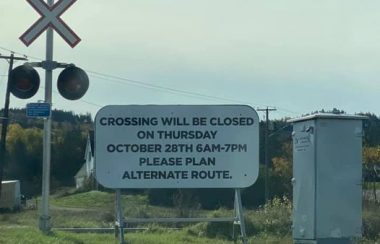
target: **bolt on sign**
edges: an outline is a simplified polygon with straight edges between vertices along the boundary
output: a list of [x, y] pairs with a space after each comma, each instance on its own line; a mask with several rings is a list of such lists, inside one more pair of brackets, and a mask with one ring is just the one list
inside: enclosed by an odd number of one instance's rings
[[258, 177], [259, 165], [259, 117], [254, 109], [245, 105], [111, 105], [101, 108], [95, 117], [95, 168], [97, 181], [105, 187], [114, 188], [243, 188], [252, 185]]

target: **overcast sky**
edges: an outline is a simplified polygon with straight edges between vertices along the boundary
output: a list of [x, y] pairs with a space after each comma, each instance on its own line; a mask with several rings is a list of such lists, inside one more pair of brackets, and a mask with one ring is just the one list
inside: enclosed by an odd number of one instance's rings
[[[338, 108], [350, 113], [371, 112], [380, 115], [379, 97], [380, 89], [380, 2], [373, 0], [317, 0], [186, 0], [78, 0], [62, 15], [62, 19], [83, 39], [75, 48], [69, 47], [57, 33], [54, 37], [54, 60], [61, 62], [73, 63], [89, 72], [90, 88], [82, 99], [75, 101], [64, 100], [58, 93], [53, 92], [53, 106], [57, 109], [72, 110], [78, 113], [90, 112], [94, 115], [103, 105], [115, 104], [248, 104], [254, 107], [274, 106], [279, 110], [270, 114], [273, 118], [294, 117], [316, 110]], [[9, 55], [8, 49], [27, 56], [34, 62], [45, 57], [45, 33], [27, 48], [18, 38], [40, 17], [25, 0], [0, 0], [0, 54]], [[7, 67], [6, 61], [0, 59], [0, 105], [4, 102]], [[44, 93], [42, 87], [37, 95], [27, 100], [11, 99], [12, 106], [23, 107], [28, 103], [44, 99]], [[44, 72], [39, 72], [44, 86]], [[60, 70], [55, 70], [54, 77], [58, 76]]]

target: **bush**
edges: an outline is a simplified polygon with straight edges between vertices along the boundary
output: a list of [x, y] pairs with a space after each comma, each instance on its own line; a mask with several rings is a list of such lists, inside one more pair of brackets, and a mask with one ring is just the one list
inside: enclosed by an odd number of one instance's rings
[[[291, 201], [286, 197], [281, 198], [275, 198], [255, 211], [246, 211], [245, 224], [247, 237], [257, 234], [267, 236], [265, 235], [287, 236], [291, 235], [291, 214], [292, 208]], [[234, 227], [232, 222], [208, 222], [206, 223], [202, 223], [189, 227], [188, 232], [190, 234], [212, 238], [218, 238], [231, 239]], [[233, 215], [233, 211], [222, 208], [213, 212], [208, 217], [224, 217]], [[240, 234], [240, 229], [236, 227], [235, 233], [238, 237]]]
[[177, 189], [150, 189], [146, 191], [146, 194], [148, 197], [149, 204], [153, 205], [164, 206], [168, 206], [172, 207], [173, 205], [173, 195], [175, 194], [176, 190]]
[[85, 178], [83, 184], [83, 186], [76, 190], [76, 193], [79, 193], [88, 192], [95, 189], [94, 184], [95, 186], [95, 179], [93, 175], [89, 175], [91, 176]]
[[176, 193], [174, 194], [173, 199], [173, 204], [175, 207], [177, 211], [177, 216], [180, 217], [191, 217], [194, 210], [198, 210], [200, 209], [200, 205], [198, 200], [194, 193], [194, 189], [178, 189]]
[[248, 207], [257, 207], [265, 203], [265, 191], [264, 193], [265, 185], [265, 174], [264, 166], [260, 164], [259, 169], [259, 173], [258, 178], [254, 184], [248, 188], [242, 189], [241, 193], [242, 201], [243, 206]]
[[380, 207], [379, 205], [375, 205], [371, 208], [369, 208], [363, 212], [363, 236], [368, 239], [373, 240], [380, 238]]
[[[232, 222], [208, 222], [204, 223], [204, 235], [210, 238], [231, 238], [232, 236], [233, 225]], [[207, 217], [215, 218], [222, 217], [231, 216], [231, 212], [226, 210], [227, 209], [220, 209], [215, 211], [214, 211]]]
[[[206, 222], [197, 224], [193, 226], [189, 227], [188, 232], [190, 234], [200, 236], [205, 236], [209, 238], [232, 239], [233, 235], [234, 227], [236, 236], [240, 236], [240, 228], [234, 225], [232, 221], [230, 222]], [[208, 217], [213, 218], [224, 217], [228, 217], [233, 216], [233, 211], [221, 208], [221, 209], [212, 212]], [[253, 224], [251, 220], [245, 217], [245, 221], [246, 233], [248, 235], [252, 235], [256, 232]]]
[[253, 223], [255, 229], [259, 232], [270, 234], [280, 235], [282, 236], [291, 234], [291, 223], [292, 225], [291, 216], [292, 208], [291, 201], [286, 197], [281, 198], [275, 198], [256, 211], [252, 212], [249, 217]]

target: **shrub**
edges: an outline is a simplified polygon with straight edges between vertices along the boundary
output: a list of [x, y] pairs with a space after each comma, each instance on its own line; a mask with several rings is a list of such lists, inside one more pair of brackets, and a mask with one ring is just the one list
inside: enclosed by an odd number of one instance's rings
[[85, 177], [83, 184], [83, 186], [76, 190], [76, 193], [88, 192], [95, 189], [94, 184], [95, 186], [95, 179], [93, 175], [88, 176], [90, 177]]
[[106, 211], [101, 213], [101, 217], [102, 221], [107, 223], [109, 222], [113, 222], [115, 221], [115, 217], [113, 212], [111, 211]]
[[153, 205], [164, 206], [173, 206], [173, 195], [175, 194], [176, 190], [177, 189], [150, 189], [146, 191], [146, 193], [148, 197], [149, 204]]
[[363, 212], [363, 234], [365, 238], [373, 240], [380, 238], [380, 212], [379, 210], [380, 206], [375, 206], [377, 207], [367, 209], [367, 210]]
[[194, 190], [190, 189], [178, 189], [176, 193], [174, 194], [173, 199], [173, 204], [175, 207], [177, 211], [177, 216], [180, 217], [191, 217], [193, 210], [197, 210], [200, 209], [200, 205], [198, 200], [194, 193]]
[[[194, 225], [188, 228], [188, 233], [194, 235], [201, 236], [205, 236], [211, 238], [232, 239], [233, 235], [234, 227], [235, 229], [235, 237], [240, 236], [240, 230], [239, 226], [234, 226], [233, 221], [229, 222], [205, 222]], [[232, 216], [233, 212], [229, 210], [221, 208], [221, 209], [213, 211], [208, 217], [213, 218], [223, 217], [227, 217]], [[248, 235], [253, 235], [255, 232], [254, 226], [251, 220], [245, 217], [245, 221], [246, 233]]]
[[290, 234], [291, 230], [291, 212], [292, 210], [291, 201], [286, 197], [281, 198], [275, 198], [256, 211], [252, 212], [252, 213], [249, 217], [253, 223], [254, 227], [258, 232], [269, 233], [277, 235], [281, 235], [281, 236]]

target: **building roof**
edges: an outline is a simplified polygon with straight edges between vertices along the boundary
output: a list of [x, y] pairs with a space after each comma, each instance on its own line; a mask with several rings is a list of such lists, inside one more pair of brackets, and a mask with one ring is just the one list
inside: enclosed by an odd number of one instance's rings
[[74, 178], [79, 178], [87, 176], [86, 171], [86, 166], [85, 162], [76, 174], [75, 174]]
[[[87, 176], [86, 161], [89, 160], [88, 157], [93, 158], [94, 156], [94, 131], [92, 130], [90, 130], [88, 134], [86, 145], [85, 153], [84, 158], [86, 160], [78, 171], [74, 176], [75, 178]], [[91, 156], [88, 156], [88, 150], [92, 151], [91, 152]]]
[[369, 118], [365, 116], [354, 115], [342, 114], [323, 113], [316, 113], [318, 114], [314, 114], [302, 117], [291, 119], [287, 121], [291, 123], [296, 122], [309, 120], [322, 119], [335, 119], [358, 120], [365, 120]]

